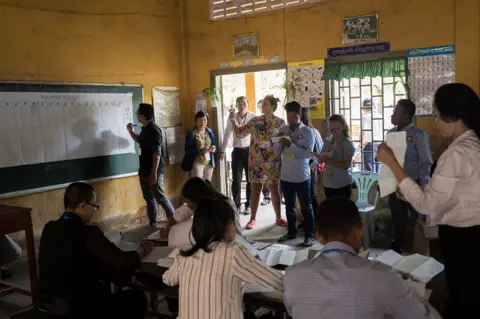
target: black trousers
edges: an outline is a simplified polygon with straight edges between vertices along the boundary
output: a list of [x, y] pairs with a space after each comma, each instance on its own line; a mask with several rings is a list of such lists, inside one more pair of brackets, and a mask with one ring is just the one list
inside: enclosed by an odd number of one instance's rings
[[417, 215], [416, 211], [409, 203], [398, 198], [394, 192], [393, 194], [389, 195], [389, 200], [388, 202], [392, 217], [393, 231], [392, 249], [399, 250], [403, 250], [406, 241], [408, 224], [409, 224], [409, 209], [413, 214], [412, 219], [415, 220]]
[[352, 185], [348, 185], [343, 187], [337, 188], [330, 188], [324, 187], [325, 195], [326, 198], [337, 197], [345, 197], [350, 199], [352, 194]]
[[248, 207], [250, 206], [251, 189], [251, 184], [249, 178], [248, 166], [249, 156], [249, 147], [245, 148], [234, 148], [232, 152], [232, 183], [231, 188], [234, 202], [238, 209], [241, 205], [241, 189], [242, 175], [244, 171], [245, 173], [247, 183], [246, 190], [246, 201], [245, 206]]
[[146, 202], [147, 210], [147, 215], [151, 223], [155, 222], [158, 212], [158, 208], [157, 203], [161, 205], [165, 212], [168, 219], [174, 214], [174, 209], [166, 194], [164, 190], [164, 175], [159, 173], [158, 175], [157, 184], [150, 185], [148, 180], [148, 176], [139, 175], [140, 184], [143, 196]]
[[310, 192], [311, 202], [313, 210], [314, 215], [320, 203], [318, 196], [318, 187], [317, 183], [318, 179], [318, 170], [313, 170], [315, 171], [311, 171], [310, 186]]
[[446, 225], [439, 225], [439, 237], [442, 253], [444, 258], [445, 272], [450, 302], [447, 308], [447, 312], [448, 318], [475, 318], [478, 314], [478, 306], [479, 302], [478, 297], [477, 287], [480, 287], [480, 226], [475, 226], [463, 228]]

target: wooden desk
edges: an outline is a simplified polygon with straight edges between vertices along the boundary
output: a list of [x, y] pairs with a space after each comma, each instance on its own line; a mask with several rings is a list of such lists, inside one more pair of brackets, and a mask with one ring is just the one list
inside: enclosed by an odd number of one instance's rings
[[4, 235], [15, 232], [21, 231], [25, 231], [26, 239], [26, 244], [28, 260], [30, 281], [30, 291], [24, 289], [16, 286], [12, 286], [4, 282], [0, 283], [0, 295], [14, 292], [18, 292], [24, 294], [35, 297], [37, 293], [37, 271], [36, 262], [35, 247], [32, 223], [31, 214], [31, 208], [16, 207], [0, 205], [0, 234]]

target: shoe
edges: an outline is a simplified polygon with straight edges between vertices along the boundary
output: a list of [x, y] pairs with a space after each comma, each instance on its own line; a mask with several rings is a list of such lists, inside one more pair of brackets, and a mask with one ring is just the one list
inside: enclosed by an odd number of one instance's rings
[[286, 242], [284, 241], [292, 240], [296, 238], [296, 235], [291, 234], [287, 234], [283, 236], [277, 241], [280, 242]]
[[297, 229], [298, 230], [304, 230], [305, 227], [304, 222], [302, 222], [298, 224]]
[[256, 221], [254, 220], [250, 220], [252, 221], [248, 222], [245, 228], [248, 230], [253, 229], [255, 227], [256, 223]]
[[0, 276], [1, 280], [5, 280], [12, 277], [13, 276], [12, 272], [9, 269], [3, 268], [2, 267]]
[[394, 243], [396, 242], [392, 242], [392, 243], [389, 249], [394, 251], [401, 255], [403, 255], [403, 250], [398, 248], [398, 246]]
[[157, 225], [157, 222], [155, 221], [152, 222], [151, 220], [149, 223], [150, 228], [151, 227], [155, 227], [156, 229]]
[[271, 203], [271, 199], [269, 198], [264, 198], [260, 205], [263, 206], [269, 205]]
[[288, 226], [288, 222], [286, 220], [279, 218], [276, 219], [276, 224], [283, 227], [287, 227]]
[[244, 215], [250, 215], [251, 213], [250, 207], [245, 207], [244, 211], [241, 213]]
[[306, 238], [302, 244], [301, 242], [301, 246], [304, 247], [312, 247], [314, 245], [315, 241], [313, 238], [307, 238], [307, 240]]

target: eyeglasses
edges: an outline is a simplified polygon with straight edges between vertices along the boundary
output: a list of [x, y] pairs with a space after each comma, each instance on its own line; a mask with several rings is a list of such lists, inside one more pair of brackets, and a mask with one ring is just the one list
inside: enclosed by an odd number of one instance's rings
[[97, 205], [87, 202], [86, 203], [86, 204], [94, 208], [95, 211], [99, 210], [100, 207]]

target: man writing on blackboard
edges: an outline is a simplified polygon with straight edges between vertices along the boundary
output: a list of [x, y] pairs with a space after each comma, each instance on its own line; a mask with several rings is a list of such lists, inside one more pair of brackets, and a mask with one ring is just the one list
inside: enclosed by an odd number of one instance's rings
[[141, 133], [137, 135], [133, 130], [134, 124], [130, 123], [126, 126], [133, 140], [139, 143], [141, 152], [140, 155], [139, 179], [144, 199], [146, 200], [148, 217], [150, 226], [155, 226], [157, 214], [157, 203], [161, 205], [166, 213], [166, 217], [169, 218], [173, 215], [174, 209], [166, 195], [164, 189], [164, 166], [162, 140], [162, 133], [160, 128], [153, 121], [154, 112], [152, 104], [141, 103], [136, 113], [137, 121], [142, 125], [142, 129]]

